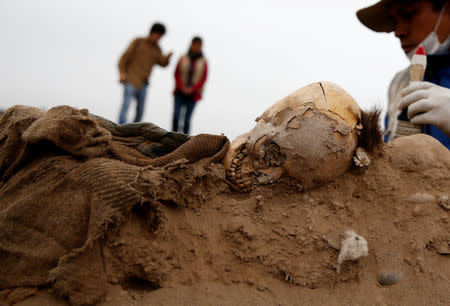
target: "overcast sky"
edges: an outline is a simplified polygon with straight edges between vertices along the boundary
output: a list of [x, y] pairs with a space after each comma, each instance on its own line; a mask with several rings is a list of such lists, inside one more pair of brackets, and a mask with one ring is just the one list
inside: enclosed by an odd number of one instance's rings
[[152, 23], [158, 20], [166, 25], [168, 31], [159, 43], [164, 52], [174, 51], [172, 63], [166, 68], [156, 67], [151, 76], [144, 118], [166, 129], [170, 129], [173, 106], [174, 68], [179, 56], [186, 51], [192, 37], [197, 34], [204, 39], [203, 48], [209, 63], [209, 74], [203, 98], [197, 105], [192, 118], [192, 134], [207, 133], [218, 134], [223, 133], [232, 139], [254, 127], [254, 119], [272, 104], [295, 90], [312, 82], [324, 80], [335, 82], [349, 92], [364, 110], [376, 105], [386, 108], [387, 87], [395, 72], [407, 66], [408, 62], [393, 34], [383, 34], [372, 32], [360, 24], [355, 15], [356, 10], [376, 1], [358, 0], [291, 1], [239, 0], [218, 1], [212, 0], [193, 0], [189, 1], [159, 0], [98, 1], [94, 0], [0, 0], [0, 36], [2, 40], [0, 51], [0, 107], [4, 109], [16, 104], [23, 104], [46, 108], [62, 104], [88, 109], [92, 113], [117, 121], [123, 90], [118, 81], [117, 61], [132, 39], [139, 36], [146, 36]]

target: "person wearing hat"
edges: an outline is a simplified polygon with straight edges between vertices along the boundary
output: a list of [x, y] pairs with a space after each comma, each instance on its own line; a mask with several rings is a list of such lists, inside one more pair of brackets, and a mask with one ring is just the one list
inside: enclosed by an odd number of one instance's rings
[[409, 72], [408, 68], [397, 73], [391, 82], [388, 94], [388, 108], [385, 120], [385, 140], [389, 141], [395, 138], [395, 128], [397, 117], [401, 110], [407, 108], [408, 117], [414, 125], [423, 125], [423, 132], [434, 137], [450, 150], [450, 29], [450, 4], [445, 0], [381, 0], [373, 5], [359, 10], [356, 14], [361, 23], [370, 29], [377, 32], [393, 32], [398, 39], [405, 54], [410, 60], [419, 45], [423, 45], [427, 55], [427, 67], [425, 72], [424, 81], [409, 85]]

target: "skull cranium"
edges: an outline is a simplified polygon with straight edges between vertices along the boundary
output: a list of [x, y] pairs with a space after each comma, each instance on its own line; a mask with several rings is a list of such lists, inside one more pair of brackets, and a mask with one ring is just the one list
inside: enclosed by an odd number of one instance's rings
[[231, 148], [224, 160], [227, 179], [247, 191], [252, 185], [272, 183], [285, 175], [299, 180], [304, 187], [312, 187], [325, 183], [342, 174], [348, 169], [352, 162], [352, 157], [357, 146], [359, 122], [361, 111], [357, 103], [348, 93], [338, 86], [329, 82], [316, 82], [301, 88], [269, 107], [261, 116], [256, 119], [257, 123], [253, 129], [247, 133], [236, 138], [231, 144]]

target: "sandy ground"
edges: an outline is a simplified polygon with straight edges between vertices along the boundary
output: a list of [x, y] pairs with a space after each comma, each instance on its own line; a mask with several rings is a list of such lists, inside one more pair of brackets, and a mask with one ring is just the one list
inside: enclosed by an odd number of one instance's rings
[[[310, 190], [301, 190], [296, 181], [288, 180], [272, 185], [255, 187], [249, 194], [232, 191], [224, 180], [225, 174], [222, 164], [213, 164], [205, 170], [197, 164], [173, 171], [169, 175], [182, 181], [186, 172], [194, 173], [198, 187], [187, 205], [180, 207], [179, 203], [163, 203], [160, 213], [135, 211], [117, 232], [112, 232], [101, 242], [104, 261], [109, 283], [107, 293], [100, 305], [383, 305], [448, 305], [450, 300], [450, 222], [449, 218], [450, 194], [450, 152], [441, 146], [424, 142], [417, 142], [410, 137], [394, 142], [373, 159], [372, 165], [365, 169], [353, 169], [329, 184]], [[369, 251], [367, 256], [355, 261], [344, 261], [339, 274], [337, 267], [342, 232], [351, 229], [366, 239]], [[51, 289], [42, 288], [17, 305], [66, 305], [65, 301], [51, 294]], [[380, 285], [377, 276], [382, 270], [402, 275], [396, 284]]]

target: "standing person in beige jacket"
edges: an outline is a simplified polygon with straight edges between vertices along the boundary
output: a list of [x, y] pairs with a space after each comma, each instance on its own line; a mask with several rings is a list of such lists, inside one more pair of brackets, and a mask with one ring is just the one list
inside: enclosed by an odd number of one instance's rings
[[164, 56], [159, 46], [158, 42], [166, 31], [165, 26], [160, 23], [154, 23], [151, 27], [149, 35], [145, 38], [138, 38], [134, 39], [120, 59], [118, 65], [120, 73], [120, 82], [124, 84], [124, 96], [119, 118], [119, 124], [126, 123], [127, 112], [132, 98], [136, 98], [136, 112], [134, 122], [141, 121], [144, 110], [147, 87], [148, 87], [148, 79], [155, 64], [165, 67], [169, 64], [172, 52]]

